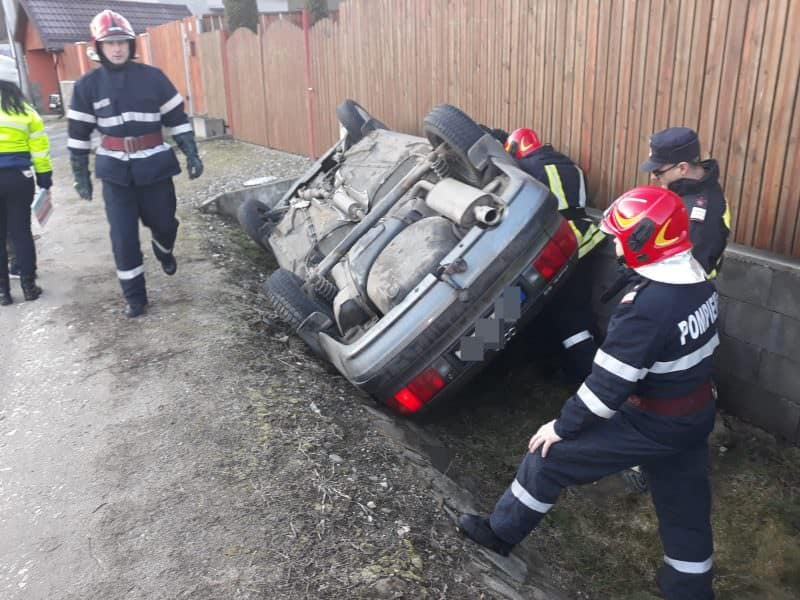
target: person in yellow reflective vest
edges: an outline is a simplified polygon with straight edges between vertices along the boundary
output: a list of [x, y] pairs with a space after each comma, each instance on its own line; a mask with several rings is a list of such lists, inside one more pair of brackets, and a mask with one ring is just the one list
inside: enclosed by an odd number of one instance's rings
[[14, 60], [0, 55], [0, 305], [9, 305], [11, 300], [6, 242], [8, 238], [12, 241], [20, 271], [20, 279], [24, 300], [29, 301], [37, 299], [43, 291], [36, 284], [36, 254], [31, 228], [31, 206], [34, 198], [35, 184], [48, 190], [52, 185], [52, 168], [49, 155], [49, 143], [41, 117], [26, 101], [18, 86], [18, 74]]
[[505, 141], [505, 150], [516, 158], [519, 165], [523, 170], [549, 188], [558, 203], [558, 209], [568, 221], [577, 239], [579, 260], [578, 266], [545, 308], [537, 321], [537, 339], [549, 338], [557, 340], [562, 352], [561, 368], [566, 379], [571, 382], [581, 382], [589, 374], [597, 346], [592, 332], [593, 320], [591, 305], [592, 272], [586, 257], [606, 237], [585, 213], [587, 198], [585, 179], [582, 170], [567, 156], [557, 151], [549, 144], [542, 144], [536, 132], [527, 128], [521, 128], [512, 132]]

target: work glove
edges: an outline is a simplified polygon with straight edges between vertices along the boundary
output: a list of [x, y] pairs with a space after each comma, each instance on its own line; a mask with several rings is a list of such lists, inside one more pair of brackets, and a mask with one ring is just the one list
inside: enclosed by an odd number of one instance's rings
[[71, 153], [70, 160], [74, 178], [74, 186], [76, 191], [81, 198], [88, 201], [92, 201], [93, 188], [91, 178], [91, 173], [89, 170], [89, 154], [81, 154]]
[[46, 189], [50, 189], [52, 186], [52, 171], [41, 173], [36, 173], [36, 183], [39, 188]]
[[202, 174], [204, 169], [202, 161], [201, 161], [193, 132], [179, 134], [174, 136], [175, 142], [185, 155], [187, 159], [187, 171], [190, 179], [196, 179]]

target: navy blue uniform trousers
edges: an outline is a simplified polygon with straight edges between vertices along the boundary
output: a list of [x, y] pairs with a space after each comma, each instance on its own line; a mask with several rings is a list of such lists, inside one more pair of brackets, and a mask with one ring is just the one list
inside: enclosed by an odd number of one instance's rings
[[[534, 455], [527, 452], [519, 468], [516, 479], [499, 500], [490, 518], [491, 526], [496, 535], [510, 544], [518, 544], [535, 528], [557, 500], [562, 489], [569, 486], [590, 483], [635, 465], [641, 465], [647, 473], [665, 555], [658, 576], [659, 585], [668, 600], [712, 600], [712, 571], [700, 565], [712, 555], [713, 547], [710, 519], [710, 486], [708, 476], [708, 450], [706, 437], [680, 447], [669, 446], [653, 440], [639, 431], [622, 410], [612, 418], [581, 431], [576, 438], [562, 441], [552, 445], [545, 459], [538, 450]], [[713, 405], [705, 410], [713, 424]]]
[[594, 328], [591, 299], [594, 255], [590, 254], [580, 260], [574, 270], [536, 318], [529, 329], [536, 353], [557, 351], [561, 359], [561, 367], [568, 380], [581, 383], [590, 373], [597, 346], [593, 333]]
[[8, 279], [8, 256], [6, 248], [6, 240], [10, 239], [13, 245], [18, 265], [22, 276], [34, 276], [36, 271], [36, 258], [35, 247], [31, 230], [31, 207], [34, 197], [35, 186], [32, 171], [30, 177], [26, 176], [21, 169], [5, 168], [0, 170], [0, 282]]
[[175, 217], [176, 199], [173, 182], [170, 178], [148, 185], [121, 186], [107, 180], [103, 180], [103, 194], [118, 277], [126, 300], [129, 304], [145, 304], [147, 300], [143, 262], [139, 236], [139, 220], [151, 230], [153, 251], [161, 262], [172, 253], [179, 223]]

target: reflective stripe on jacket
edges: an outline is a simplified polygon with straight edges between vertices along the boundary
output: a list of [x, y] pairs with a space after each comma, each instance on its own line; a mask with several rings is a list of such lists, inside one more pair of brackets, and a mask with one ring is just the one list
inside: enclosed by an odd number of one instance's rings
[[645, 413], [631, 408], [626, 402], [632, 395], [650, 398], [666, 399], [684, 397], [711, 380], [714, 350], [720, 342], [716, 326], [718, 314], [718, 296], [712, 281], [680, 285], [661, 283], [646, 279], [621, 299], [609, 323], [606, 339], [595, 355], [591, 373], [577, 392], [565, 404], [555, 425], [555, 432], [564, 439], [574, 437], [582, 430], [601, 420], [614, 417], [621, 410], [638, 430], [652, 439], [670, 443], [685, 435], [692, 435], [708, 424], [708, 411], [695, 416], [667, 417]]
[[[162, 131], [162, 125], [171, 136], [191, 132], [192, 128], [184, 111], [184, 100], [164, 73], [155, 67], [132, 62], [119, 69], [99, 68], [85, 75], [76, 83], [68, 115], [68, 147], [73, 154], [88, 154], [92, 148], [90, 136], [95, 127], [101, 134], [116, 137], [137, 137]], [[171, 177], [180, 173], [180, 167], [172, 147], [165, 142], [154, 147], [132, 152], [110, 150], [101, 146], [96, 151], [96, 177], [124, 186], [148, 185]]]
[[44, 124], [40, 116], [31, 106], [26, 103], [24, 114], [7, 113], [0, 108], [0, 168], [15, 168], [26, 169], [32, 165], [37, 173], [43, 173], [52, 171], [49, 149], [49, 140], [44, 130]]
[[578, 241], [579, 251], [579, 258], [584, 257], [606, 237], [583, 212], [586, 206], [587, 198], [585, 180], [582, 170], [567, 156], [555, 150], [547, 143], [528, 156], [518, 161], [522, 169], [548, 187], [558, 201], [558, 209], [567, 219]]

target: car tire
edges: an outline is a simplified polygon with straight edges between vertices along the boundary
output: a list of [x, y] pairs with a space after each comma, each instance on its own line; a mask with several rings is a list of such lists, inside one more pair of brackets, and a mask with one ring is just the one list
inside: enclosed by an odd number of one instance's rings
[[294, 273], [285, 269], [279, 268], [271, 274], [262, 286], [263, 292], [273, 309], [277, 312], [279, 319], [296, 330], [308, 316], [315, 312], [321, 312], [332, 318], [330, 309], [317, 300], [306, 295], [302, 288], [302, 280]]
[[255, 199], [243, 202], [237, 210], [237, 218], [242, 228], [247, 234], [252, 239], [263, 249], [268, 252], [270, 251], [266, 241], [271, 231], [270, 224], [266, 218], [266, 213], [270, 211], [264, 204]]
[[445, 143], [448, 151], [448, 164], [454, 176], [469, 184], [481, 187], [490, 179], [489, 169], [479, 170], [471, 162], [468, 156], [469, 149], [485, 134], [484, 130], [464, 112], [454, 106], [447, 104], [441, 104], [434, 107], [423, 121], [423, 128], [425, 135], [434, 149]]
[[350, 99], [345, 99], [336, 109], [337, 118], [347, 132], [351, 143], [354, 144], [361, 140], [366, 134], [377, 129], [388, 129], [386, 125], [371, 116], [368, 111], [356, 102]]

